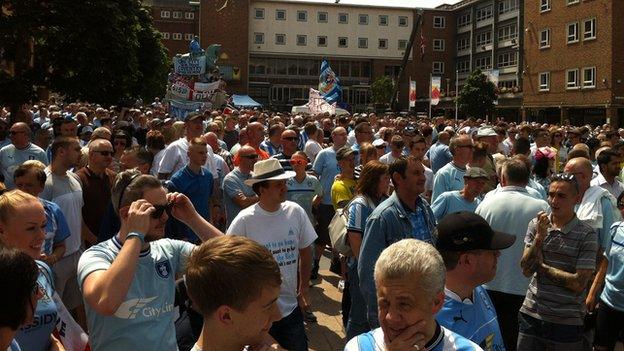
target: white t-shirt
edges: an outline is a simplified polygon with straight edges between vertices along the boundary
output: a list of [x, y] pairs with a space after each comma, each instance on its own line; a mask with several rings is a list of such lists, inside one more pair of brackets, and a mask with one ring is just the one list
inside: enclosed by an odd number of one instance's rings
[[[172, 175], [176, 173], [180, 169], [187, 165], [189, 161], [187, 153], [189, 147], [189, 143], [185, 136], [168, 145], [164, 151], [163, 155], [158, 168], [158, 173], [162, 173]], [[217, 170], [214, 163], [214, 153], [211, 147], [207, 144], [208, 157], [205, 165], [210, 171], [215, 179], [217, 176]]]
[[316, 156], [323, 148], [317, 141], [310, 139], [306, 142], [304, 149], [304, 152], [310, 160], [310, 163], [313, 163], [316, 157]]
[[272, 253], [279, 266], [282, 277], [282, 282], [280, 295], [277, 301], [282, 317], [288, 316], [297, 306], [297, 283], [299, 251], [311, 245], [317, 237], [314, 229], [304, 209], [296, 203], [290, 201], [286, 201], [281, 204], [280, 209], [274, 212], [267, 212], [257, 204], [244, 209], [235, 217], [227, 231], [227, 235], [238, 235], [248, 237], [267, 247]]

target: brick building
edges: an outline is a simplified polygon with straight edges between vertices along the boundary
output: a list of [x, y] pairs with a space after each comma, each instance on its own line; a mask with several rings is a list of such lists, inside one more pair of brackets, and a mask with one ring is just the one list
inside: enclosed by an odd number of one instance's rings
[[198, 4], [188, 0], [144, 0], [143, 4], [151, 9], [152, 16], [155, 26], [161, 33], [163, 37], [163, 43], [169, 52], [170, 57], [188, 52], [188, 45], [195, 35], [199, 35], [199, 25]]
[[624, 37], [624, 22], [620, 17], [624, 12], [624, 1], [616, 0], [540, 0], [525, 8], [524, 49], [524, 114], [527, 119], [544, 121], [557, 122], [569, 119], [573, 124], [588, 123], [594, 124], [608, 122], [618, 125], [624, 120], [624, 50], [620, 47]]

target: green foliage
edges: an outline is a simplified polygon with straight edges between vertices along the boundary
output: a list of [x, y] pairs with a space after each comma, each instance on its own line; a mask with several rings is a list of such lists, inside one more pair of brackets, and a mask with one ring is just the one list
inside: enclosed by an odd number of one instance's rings
[[393, 89], [393, 84], [392, 79], [388, 76], [381, 76], [374, 81], [371, 86], [372, 101], [376, 104], [388, 104], [391, 98]]
[[[31, 78], [21, 86], [46, 85], [50, 90], [66, 95], [69, 100], [77, 99], [105, 103], [117, 103], [121, 98], [140, 97], [147, 101], [164, 93], [169, 63], [165, 49], [160, 40], [160, 35], [154, 28], [150, 15], [138, 0], [92, 0], [86, 1], [64, 0], [49, 0], [44, 2], [32, 0], [7, 0], [13, 7], [13, 13], [8, 18], [19, 25], [18, 29], [0, 26], [0, 38], [11, 40], [0, 42], [0, 53], [3, 59], [19, 61], [19, 48], [23, 46], [19, 39], [20, 34], [34, 41], [34, 66], [16, 73], [15, 80], [22, 81]], [[18, 100], [26, 101], [31, 98], [33, 92], [24, 93], [21, 88], [15, 95]], [[14, 84], [0, 77], [0, 88]], [[36, 7], [36, 11], [20, 3], [27, 2]]]
[[494, 109], [494, 102], [496, 98], [495, 85], [487, 79], [487, 76], [483, 74], [481, 70], [477, 69], [470, 74], [460, 92], [459, 91], [458, 102], [459, 110], [464, 117], [482, 118], [490, 114]]

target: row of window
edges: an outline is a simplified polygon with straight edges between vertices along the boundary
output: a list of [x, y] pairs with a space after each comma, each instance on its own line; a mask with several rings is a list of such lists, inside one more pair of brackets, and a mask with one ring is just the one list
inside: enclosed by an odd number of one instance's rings
[[[511, 12], [519, 10], [519, 0], [503, 0], [498, 3], [498, 14], [501, 15]], [[477, 22], [489, 19], [493, 17], [493, 7], [491, 4], [486, 6], [478, 7], [475, 12], [475, 18]], [[459, 15], [457, 19], [457, 28], [467, 26], [471, 24], [472, 14], [470, 10]]]
[[[275, 20], [287, 20], [287, 11], [283, 9], [275, 9]], [[317, 23], [329, 23], [329, 16], [327, 12], [317, 12]], [[308, 22], [308, 11], [304, 10], [297, 10], [297, 21], [302, 22]], [[349, 24], [349, 13], [339, 13], [338, 15], [337, 22], [341, 24]], [[378, 26], [389, 26], [389, 15], [378, 15]], [[369, 25], [369, 14], [358, 14], [358, 24], [363, 25]], [[261, 8], [255, 8], [254, 15], [254, 19], [265, 19], [265, 9]], [[398, 26], [403, 27], [408, 27], [408, 16], [398, 16]], [[445, 17], [439, 17], [438, 24], [442, 27], [435, 27], [438, 28], [445, 28]]]
[[[182, 17], [182, 11], [174, 11], [172, 12], [168, 10], [161, 10], [160, 15], [161, 18], [167, 18], [181, 19]], [[188, 20], [193, 20], [195, 17], [195, 13], [193, 12], [184, 12], [184, 18]]]
[[[547, 12], [551, 10], [551, 8], [552, 0], [540, 0], [539, 6], [540, 12]], [[566, 6], [575, 5], [573, 4], [578, 4], [582, 1], [580, 0], [566, 0]]]
[[[498, 53], [497, 67], [500, 68], [514, 67], [518, 65], [518, 52], [504, 52], [499, 54]], [[474, 60], [475, 69], [487, 70], [492, 68], [491, 56], [482, 56], [484, 57], [479, 57]], [[461, 60], [457, 62], [456, 67], [458, 73], [468, 73], [471, 71], [470, 64], [470, 60]]]
[[[575, 68], [566, 70], [566, 89], [590, 89], [596, 87], [596, 67], [585, 67], [581, 69]], [[545, 92], [550, 90], [550, 79], [551, 75], [550, 72], [541, 72], [539, 75], [539, 91]], [[580, 74], [582, 74], [582, 81], [580, 78]]]
[[[582, 35], [583, 41], [588, 41], [596, 39], [596, 18], [586, 19], [587, 20], [582, 21], [583, 27], [583, 31]], [[580, 42], [579, 22], [573, 22], [567, 24], [566, 29], [566, 40], [567, 44], [572, 44]], [[551, 42], [551, 28], [547, 28], [540, 31], [540, 36], [539, 49], [545, 49], [550, 48]]]
[[[275, 45], [287, 45], [287, 34], [279, 34], [275, 34]], [[296, 44], [299, 46], [307, 46], [308, 44], [307, 35], [296, 35]], [[265, 33], [254, 33], [254, 44], [265, 44]], [[326, 47], [328, 44], [328, 36], [317, 36], [317, 47]], [[338, 37], [337, 42], [338, 47], [345, 48], [349, 47], [349, 41], [347, 37]], [[381, 38], [378, 41], [378, 49], [389, 49], [388, 40], [389, 39]], [[369, 45], [368, 42], [368, 38], [358, 38], [358, 48], [367, 49]], [[405, 50], [407, 46], [407, 40], [399, 39], [397, 43], [397, 50]], [[442, 39], [442, 51], [444, 47], [444, 42]]]
[[182, 34], [184, 33], [177, 33], [161, 32], [163, 39], [168, 40], [170, 39], [175, 40], [182, 40], [183, 36], [185, 41], [190, 41], [194, 38], [194, 34], [188, 33]]
[[[259, 77], [286, 76], [308, 77], [314, 79], [318, 79], [320, 65], [322, 61], [314, 59], [288, 58], [251, 58], [249, 66], [250, 76]], [[342, 78], [359, 79], [371, 79], [371, 65], [370, 61], [330, 60], [330, 64], [335, 73]]]

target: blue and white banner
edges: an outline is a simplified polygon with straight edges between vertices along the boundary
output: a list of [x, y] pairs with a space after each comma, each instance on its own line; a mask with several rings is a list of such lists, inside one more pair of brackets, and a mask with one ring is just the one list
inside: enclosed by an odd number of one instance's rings
[[174, 68], [175, 73], [182, 75], [199, 75], [205, 73], [206, 63], [206, 56], [198, 56], [194, 57], [183, 55], [184, 56], [175, 57], [173, 58]]
[[337, 102], [341, 101], [342, 89], [339, 79], [331, 68], [327, 60], [323, 60], [321, 64], [319, 80], [319, 91], [321, 95], [327, 102], [331, 104]]
[[187, 115], [191, 112], [198, 111], [203, 107], [204, 103], [200, 102], [187, 102], [183, 101], [171, 100], [169, 103], [169, 113], [170, 117], [180, 120], [184, 121]]

